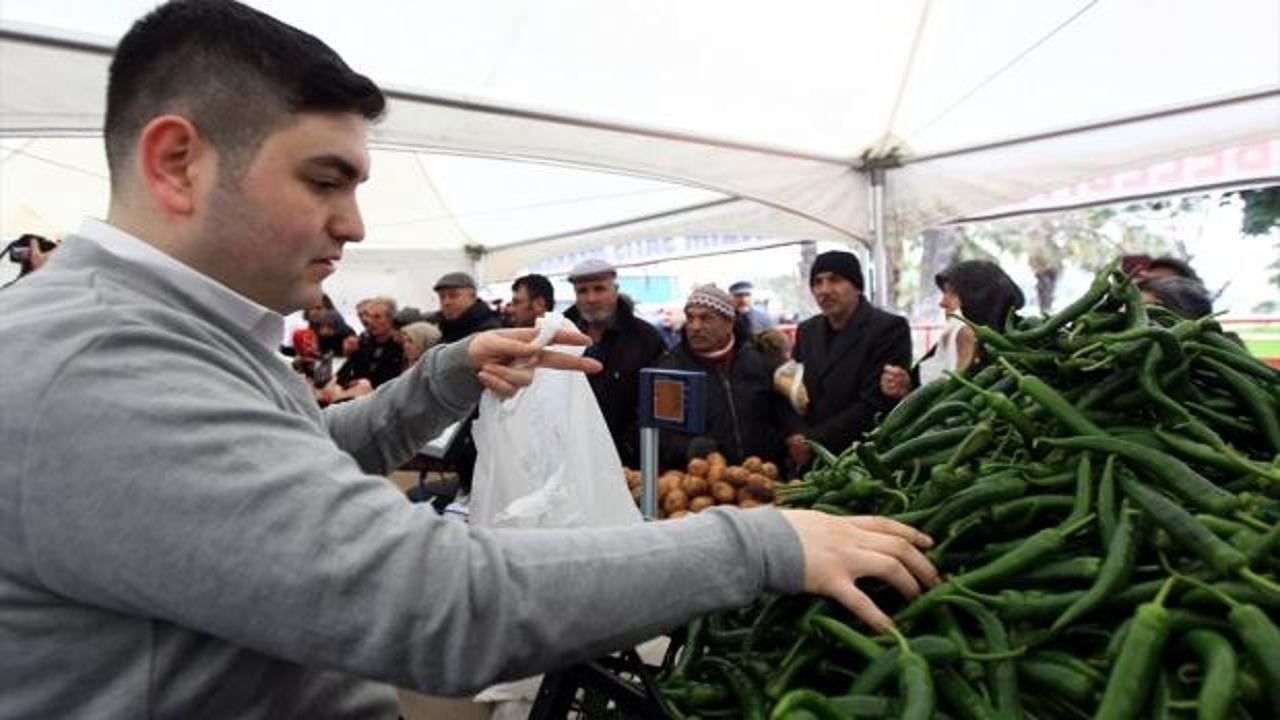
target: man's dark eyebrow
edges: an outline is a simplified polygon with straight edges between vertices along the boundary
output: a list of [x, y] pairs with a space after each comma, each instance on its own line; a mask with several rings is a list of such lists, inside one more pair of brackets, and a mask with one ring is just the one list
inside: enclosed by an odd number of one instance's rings
[[312, 158], [307, 161], [309, 165], [332, 169], [340, 173], [346, 182], [362, 182], [368, 179], [368, 175], [363, 175], [355, 166], [340, 156], [334, 155], [324, 155]]

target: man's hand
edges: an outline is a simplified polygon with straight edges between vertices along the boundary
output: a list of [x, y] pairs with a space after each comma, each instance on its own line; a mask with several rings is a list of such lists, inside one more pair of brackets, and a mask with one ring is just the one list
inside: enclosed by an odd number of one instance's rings
[[871, 516], [841, 517], [813, 511], [783, 510], [782, 513], [799, 536], [804, 550], [805, 574], [805, 591], [832, 597], [879, 632], [891, 626], [893, 621], [854, 583], [861, 577], [877, 577], [891, 584], [908, 599], [918, 596], [924, 589], [939, 583], [938, 572], [920, 550], [934, 544], [927, 535], [904, 524], [883, 517]]
[[[482, 332], [473, 336], [468, 347], [468, 355], [473, 367], [478, 371], [478, 378], [483, 386], [503, 397], [508, 397], [532, 382], [534, 369], [541, 367], [596, 373], [603, 368], [597, 360], [538, 348], [531, 343], [538, 333], [537, 328], [515, 328]], [[587, 346], [591, 344], [590, 338], [575, 329], [563, 329], [553, 338], [552, 344]], [[513, 366], [518, 360], [520, 367]]]
[[893, 365], [885, 365], [880, 380], [880, 388], [882, 393], [889, 398], [899, 399], [910, 393], [912, 388], [910, 376], [907, 370], [901, 367]]
[[798, 433], [788, 436], [785, 440], [786, 447], [790, 458], [797, 467], [803, 466], [808, 464], [812, 458], [812, 451], [806, 442], [804, 435]]

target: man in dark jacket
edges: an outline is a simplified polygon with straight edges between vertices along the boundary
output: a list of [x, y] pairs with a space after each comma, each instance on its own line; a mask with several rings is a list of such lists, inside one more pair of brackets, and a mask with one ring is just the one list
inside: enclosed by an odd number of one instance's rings
[[874, 307], [862, 297], [864, 282], [860, 265], [854, 254], [844, 251], [832, 251], [819, 254], [810, 271], [810, 288], [822, 313], [801, 323], [797, 329], [797, 339], [793, 357], [804, 365], [803, 379], [809, 402], [804, 418], [806, 429], [787, 438], [788, 452], [797, 463], [807, 463], [811, 454], [804, 441], [807, 437], [838, 454], [875, 425], [877, 415], [888, 412], [896, 402], [881, 392], [879, 378], [886, 364], [908, 367], [912, 358], [910, 330], [905, 319]]
[[478, 298], [475, 280], [466, 272], [451, 272], [442, 276], [434, 286], [441, 309], [429, 320], [440, 326], [443, 342], [452, 343], [478, 332], [502, 327], [501, 318], [489, 305]]
[[682, 340], [659, 364], [664, 368], [705, 372], [707, 376], [707, 424], [704, 434], [698, 438], [680, 433], [663, 433], [660, 443], [663, 467], [683, 467], [688, 459], [690, 446], [695, 445], [707, 450], [714, 448], [724, 455], [730, 464], [739, 464], [752, 454], [779, 465], [784, 465], [786, 454], [783, 439], [800, 431], [801, 421], [787, 400], [773, 390], [773, 366], [753, 342], [748, 316], [735, 312], [734, 298], [713, 284], [697, 287], [690, 295], [684, 309], [686, 317]]
[[629, 467], [638, 467], [638, 440], [639, 369], [656, 365], [666, 348], [658, 332], [647, 322], [635, 316], [633, 305], [627, 298], [619, 296], [615, 268], [605, 260], [589, 259], [575, 266], [568, 277], [575, 290], [575, 305], [564, 314], [594, 341], [585, 354], [600, 361], [605, 370], [588, 378], [622, 462]]

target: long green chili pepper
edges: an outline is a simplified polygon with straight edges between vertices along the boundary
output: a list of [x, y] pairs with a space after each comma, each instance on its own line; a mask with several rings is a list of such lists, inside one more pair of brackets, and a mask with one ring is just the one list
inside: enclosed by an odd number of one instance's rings
[[980, 590], [993, 583], [1033, 566], [1062, 548], [1072, 534], [1083, 528], [1093, 521], [1093, 514], [1064, 525], [1039, 531], [1025, 540], [1015, 549], [985, 565], [963, 573], [935, 587], [915, 600], [897, 615], [897, 622], [907, 622], [932, 608], [939, 600], [953, 592], [957, 583], [971, 589]]
[[1234, 575], [1248, 564], [1244, 554], [1216, 536], [1179, 505], [1158, 492], [1129, 477], [1121, 477], [1120, 482], [1125, 494], [1147, 513], [1176, 543], [1200, 557], [1214, 571], [1223, 575]]
[[1186, 500], [1196, 507], [1220, 515], [1227, 515], [1239, 507], [1239, 498], [1208, 480], [1181, 461], [1165, 453], [1115, 438], [1083, 437], [1064, 438], [1042, 438], [1036, 442], [1051, 446], [1079, 450], [1091, 450], [1114, 454], [1137, 465], [1146, 475]]
[[788, 717], [794, 712], [800, 710], [807, 711], [820, 720], [846, 720], [847, 716], [842, 714], [837, 708], [831, 705], [827, 697], [811, 689], [799, 688], [789, 692], [780, 699], [769, 716], [771, 720], [780, 720]]
[[1228, 618], [1238, 637], [1258, 671], [1263, 675], [1263, 685], [1267, 691], [1269, 703], [1275, 716], [1280, 714], [1280, 631], [1264, 611], [1252, 604], [1239, 604], [1229, 612]]
[[1029, 344], [1049, 337], [1058, 329], [1090, 310], [1106, 295], [1110, 288], [1110, 274], [1118, 264], [1118, 259], [1095, 277], [1085, 294], [1054, 315], [1047, 318], [1040, 324], [1026, 331], [1010, 331], [1005, 335], [1009, 340], [1022, 345]]
[[1168, 448], [1183, 457], [1203, 465], [1230, 472], [1242, 472], [1259, 477], [1270, 482], [1280, 482], [1280, 471], [1248, 460], [1228, 446], [1224, 446], [1223, 450], [1199, 443], [1178, 433], [1156, 427], [1154, 433]]
[[1139, 606], [1129, 627], [1118, 657], [1111, 671], [1101, 704], [1094, 717], [1098, 720], [1130, 720], [1139, 716], [1148, 699], [1159, 665], [1159, 659], [1170, 631], [1169, 616], [1162, 602], [1172, 586], [1172, 578], [1165, 585], [1154, 601]]
[[1076, 491], [1074, 505], [1068, 519], [1072, 520], [1082, 517], [1093, 510], [1093, 480], [1090, 453], [1082, 453], [1076, 469]]
[[833, 641], [839, 646], [851, 651], [868, 662], [873, 662], [885, 651], [871, 639], [845, 624], [833, 618], [825, 616], [817, 616], [810, 619], [810, 626], [818, 631], [820, 635]]
[[784, 664], [777, 673], [766, 686], [764, 692], [766, 696], [772, 699], [777, 699], [787, 692], [799, 673], [822, 658], [827, 650], [820, 645], [814, 645], [803, 650], [788, 663]]
[[1000, 717], [988, 701], [963, 677], [951, 668], [943, 668], [933, 674], [937, 689], [943, 700], [942, 704], [961, 720], [995, 720]]
[[699, 659], [704, 648], [703, 639], [707, 623], [706, 616], [700, 616], [692, 621], [686, 626], [685, 637], [681, 653], [670, 676], [673, 681], [680, 681], [686, 679], [695, 662]]
[[1027, 484], [1014, 474], [981, 482], [952, 496], [940, 510], [921, 526], [922, 531], [932, 536], [941, 533], [956, 520], [963, 516], [969, 515], [978, 509], [1001, 501], [1019, 497], [1026, 492]]
[[1136, 513], [1126, 512], [1122, 506], [1121, 516], [1106, 557], [1094, 583], [1084, 595], [1067, 609], [1051, 626], [1051, 632], [1056, 633], [1100, 605], [1103, 601], [1127, 585], [1132, 576], [1141, 539], [1140, 524]]
[[922, 413], [934, 406], [953, 385], [948, 379], [939, 378], [916, 389], [903, 398], [880, 423], [870, 436], [877, 441], [893, 437], [895, 433], [909, 425]]
[[965, 438], [973, 430], [972, 426], [961, 426], [961, 427], [935, 431], [925, 434], [902, 443], [882, 455], [881, 460], [888, 467], [892, 468], [902, 464], [916, 457], [921, 456], [936, 450], [951, 448]]
[[[1251, 376], [1256, 380], [1268, 383], [1280, 383], [1280, 373], [1246, 352], [1242, 352], [1239, 346], [1222, 336], [1212, 333], [1205, 336], [1198, 341], [1190, 341], [1184, 346], [1189, 350], [1201, 353], [1231, 367], [1239, 372]], [[1219, 341], [1226, 345], [1218, 345]]]
[[1097, 686], [1093, 677], [1074, 667], [1037, 657], [1020, 659], [1015, 663], [1020, 678], [1035, 686], [1059, 695], [1065, 699], [1082, 708], [1090, 707], [1096, 700]]
[[1197, 720], [1220, 720], [1226, 718], [1236, 692], [1238, 677], [1238, 665], [1236, 653], [1230, 641], [1217, 632], [1204, 629], [1189, 630], [1182, 635], [1182, 641], [1198, 656], [1204, 674], [1197, 700]]
[[711, 656], [702, 659], [702, 663], [710, 666], [724, 676], [734, 694], [738, 700], [742, 713], [741, 717], [751, 720], [765, 720], [765, 698], [749, 675], [736, 665], [722, 658]]
[[929, 661], [922, 655], [915, 652], [905, 638], [894, 628], [890, 626], [889, 631], [898, 641], [899, 651], [896, 664], [900, 702], [899, 720], [932, 720], [936, 702]]
[[1270, 446], [1272, 452], [1280, 453], [1280, 419], [1277, 415], [1274, 399], [1270, 394], [1235, 369], [1211, 357], [1201, 357], [1199, 361], [1217, 373], [1230, 387], [1240, 400], [1251, 412], [1257, 425], [1257, 430]]
[[1020, 392], [1034, 400], [1070, 431], [1075, 434], [1102, 437], [1108, 437], [1107, 433], [1091, 422], [1064, 397], [1041, 379], [1033, 375], [1022, 374], [1006, 362], [1002, 360], [1010, 374], [1017, 378], [1018, 388]]
[[[1012, 657], [993, 662], [988, 666], [989, 680], [993, 690], [995, 708], [1005, 717], [1019, 717], [1021, 713], [1017, 669]], [[995, 614], [971, 598], [951, 596], [942, 600], [962, 609], [977, 621], [982, 631], [988, 651], [994, 654], [1009, 652], [1010, 646], [1007, 631]]]

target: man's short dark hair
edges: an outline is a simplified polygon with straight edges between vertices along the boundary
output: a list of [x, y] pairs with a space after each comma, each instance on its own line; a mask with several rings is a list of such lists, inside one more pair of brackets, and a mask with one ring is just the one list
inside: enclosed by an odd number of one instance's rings
[[548, 311], [554, 309], [555, 305], [553, 285], [548, 278], [540, 274], [528, 274], [515, 280], [512, 286], [513, 293], [523, 286], [531, 302], [536, 298], [543, 298]]
[[1176, 275], [1172, 276], [1148, 278], [1139, 283], [1139, 288], [1153, 296], [1159, 304], [1185, 318], [1194, 319], [1205, 317], [1213, 313], [1212, 299], [1208, 291], [1200, 281]]
[[353, 71], [336, 52], [315, 37], [232, 0], [172, 0], [137, 21], [119, 43], [110, 66], [104, 136], [113, 185], [122, 174], [140, 130], [154, 118], [171, 112], [187, 118], [218, 151], [232, 179], [238, 176], [264, 139], [274, 131], [289, 124], [294, 114], [305, 112], [349, 112], [374, 120], [382, 115], [387, 101], [373, 81]]
[[1185, 261], [1172, 256], [1167, 255], [1154, 258], [1147, 264], [1147, 270], [1162, 268], [1172, 271], [1176, 276], [1199, 282], [1201, 282], [1200, 278], [1193, 268]]

